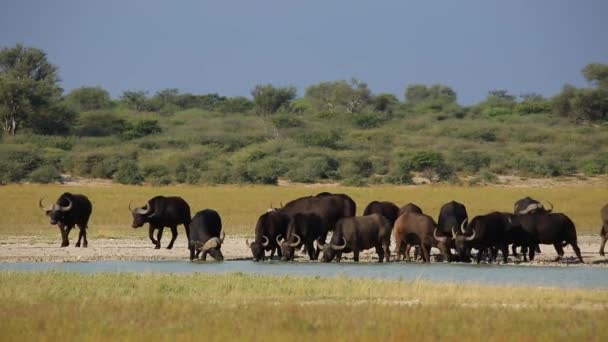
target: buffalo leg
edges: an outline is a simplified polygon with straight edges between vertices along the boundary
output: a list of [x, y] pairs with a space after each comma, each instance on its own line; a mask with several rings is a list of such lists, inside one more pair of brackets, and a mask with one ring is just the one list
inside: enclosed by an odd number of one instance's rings
[[578, 246], [576, 241], [575, 241], [571, 243], [570, 243], [576, 255], [582, 264], [583, 263], [584, 263], [583, 259], [581, 255], [580, 248]]
[[174, 243], [178, 235], [177, 228], [176, 226], [171, 226], [173, 227], [170, 227], [172, 235], [171, 241], [167, 247], [167, 249], [172, 249]]
[[204, 252], [202, 252], [201, 260], [202, 259], [204, 261], [206, 261], [207, 254], [208, 252], [206, 251]]
[[[273, 247], [272, 249], [271, 247], [269, 259], [272, 260], [274, 256], [275, 252], [275, 250], [280, 251], [280, 249], [278, 248]], [[264, 253], [265, 255], [265, 250]], [[280, 258], [280, 255], [279, 256]]]
[[476, 258], [477, 264], [480, 264], [482, 258], [484, 253], [485, 249], [479, 249]]
[[156, 244], [155, 249], [160, 249], [161, 244], [161, 240], [164, 227], [159, 227], [157, 233]]
[[508, 246], [507, 244], [503, 244], [501, 247], [501, 251], [503, 258], [503, 262], [505, 265], [508, 261]]
[[69, 245], [69, 240], [68, 240], [64, 225], [60, 223], [59, 225], [58, 223], [58, 227], [60, 231], [62, 240], [61, 247], [65, 247]]
[[156, 239], [155, 239], [153, 234], [154, 234], [155, 227], [151, 225], [149, 227], [149, 237], [151, 241], [154, 245], [157, 245], [158, 243]]
[[420, 246], [422, 257], [424, 262], [430, 262], [430, 259], [429, 252], [426, 245], [422, 243], [421, 242]]
[[81, 228], [79, 226], [79, 231], [77, 243], [76, 242], [75, 247], [80, 247], [81, 243], [82, 236], [83, 232]]
[[528, 245], [527, 244], [526, 249], [528, 252], [530, 262], [534, 260], [535, 252], [535, 250], [534, 245]]
[[390, 261], [390, 248], [388, 243], [382, 246], [384, 254], [387, 263], [388, 262]]
[[562, 242], [560, 241], [561, 242], [554, 243], [554, 247], [558, 255], [558, 257], [554, 260], [556, 261], [560, 261], [562, 258], [564, 254], [563, 248], [562, 246]]
[[518, 257], [517, 250], [516, 251], [517, 245], [514, 243], [512, 246], [512, 253], [513, 257]]
[[190, 259], [191, 261], [194, 260], [195, 256], [195, 252], [194, 247], [190, 247], [189, 249], [190, 255]]
[[359, 250], [356, 248], [354, 248], [353, 251], [354, 256], [353, 258], [354, 262], [359, 262]]
[[540, 249], [539, 244], [536, 244], [534, 248], [535, 248], [535, 252], [538, 253], [542, 253]]
[[384, 258], [384, 251], [382, 246], [381, 245], [377, 245], [376, 247], [376, 251], [378, 255], [379, 261], [381, 263], [383, 262]]
[[318, 255], [315, 250], [314, 244], [314, 240], [312, 241], [311, 241], [305, 245], [307, 251], [308, 257], [309, 255], [310, 260], [316, 260]]
[[341, 252], [337, 252], [335, 258], [337, 263], [338, 261], [338, 264], [341, 260], [342, 253]]
[[605, 245], [607, 240], [608, 240], [608, 235], [606, 232], [606, 227], [603, 226], [600, 233], [602, 239], [599, 251], [600, 256], [604, 256], [605, 255], [604, 250]]

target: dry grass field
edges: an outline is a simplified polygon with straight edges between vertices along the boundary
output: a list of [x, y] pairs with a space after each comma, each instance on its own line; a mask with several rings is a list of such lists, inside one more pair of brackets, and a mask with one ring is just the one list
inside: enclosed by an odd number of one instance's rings
[[188, 201], [194, 213], [205, 208], [212, 208], [219, 211], [228, 234], [252, 235], [257, 217], [271, 205], [276, 206], [298, 197], [326, 191], [349, 194], [356, 202], [358, 215], [362, 213], [365, 206], [372, 200], [390, 200], [400, 206], [410, 202], [418, 204], [424, 211], [436, 218], [442, 203], [454, 200], [465, 204], [470, 217], [496, 210], [512, 212], [514, 201], [527, 195], [552, 202], [556, 211], [565, 213], [573, 219], [580, 234], [598, 234], [600, 225], [599, 210], [608, 200], [607, 186], [573, 185], [542, 188], [538, 187], [469, 187], [442, 185], [357, 187], [311, 186], [172, 186], [162, 187], [111, 185], [85, 186], [37, 185], [19, 185], [8, 185], [0, 187], [0, 235], [54, 236], [58, 234], [57, 229], [49, 225], [48, 220], [37, 207], [38, 199], [45, 197], [44, 204], [49, 205], [63, 192], [85, 193], [91, 200], [94, 207], [90, 223], [89, 233], [92, 238], [109, 237], [115, 238], [146, 235], [145, 231], [137, 231], [130, 228], [131, 216], [127, 208], [130, 200], [136, 205], [143, 205], [146, 200], [156, 195], [174, 195], [181, 196]]
[[540, 341], [549, 340], [605, 341], [608, 337], [604, 322], [608, 300], [608, 291], [541, 288], [518, 288], [395, 281], [357, 280], [339, 277], [335, 278], [252, 276], [243, 274], [220, 275], [194, 274], [190, 275], [126, 274], [18, 273], [0, 272], [0, 336], [7, 341], [108, 340], [118, 338], [122, 340], [257, 340], [262, 341], [289, 340], [441, 340]]

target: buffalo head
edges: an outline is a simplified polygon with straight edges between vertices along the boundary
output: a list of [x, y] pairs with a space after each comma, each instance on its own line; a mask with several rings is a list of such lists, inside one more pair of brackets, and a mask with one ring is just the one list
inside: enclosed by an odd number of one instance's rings
[[323, 262], [331, 262], [336, 256], [336, 252], [340, 252], [346, 248], [347, 244], [346, 240], [342, 237], [343, 244], [341, 245], [335, 245], [331, 242], [324, 245], [319, 245], [322, 247], [323, 253]]
[[149, 202], [148, 202], [142, 207], [137, 207], [133, 209], [131, 207], [131, 201], [129, 204], [129, 209], [131, 212], [133, 217], [132, 228], [138, 228], [142, 226], [149, 221], [150, 218], [154, 216], [154, 212]]
[[270, 242], [270, 240], [264, 235], [262, 235], [261, 241], [258, 242], [254, 241], [250, 243], [246, 239], [246, 244], [251, 250], [253, 258], [256, 261], [263, 260], [264, 258], [265, 249], [269, 246]]
[[[67, 206], [63, 206], [57, 203], [55, 203], [51, 206], [47, 208], [44, 207], [42, 203], [42, 199], [39, 200], [39, 207], [50, 219], [50, 224], [54, 225], [59, 222], [63, 222], [65, 214], [69, 212], [72, 209], [73, 205], [72, 201], [68, 197], [64, 197], [68, 204]], [[57, 202], [61, 201], [59, 199]]]
[[[297, 233], [293, 233], [290, 239], [286, 239], [279, 243], [279, 239], [281, 235], [277, 236], [276, 240], [280, 247], [283, 255], [283, 260], [293, 260], [295, 252], [295, 248], [299, 246], [302, 242], [301, 238]], [[293, 241], [294, 239], [295, 237], [295, 241]]]

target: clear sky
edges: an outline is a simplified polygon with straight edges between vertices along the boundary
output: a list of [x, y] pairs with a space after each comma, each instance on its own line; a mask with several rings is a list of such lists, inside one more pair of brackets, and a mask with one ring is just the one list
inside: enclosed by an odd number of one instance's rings
[[139, 0], [65, 1], [0, 0], [0, 46], [11, 46], [18, 42], [45, 50], [51, 62], [59, 66], [62, 85], [66, 91], [85, 85], [101, 86], [117, 97], [123, 90], [148, 90], [151, 94], [162, 88], [177, 88], [182, 92], [205, 93], [215, 92], [228, 96], [248, 96], [255, 84], [294, 85], [302, 95], [307, 86], [323, 81], [356, 78], [367, 82], [374, 93], [390, 92], [402, 99], [406, 85], [417, 83], [443, 83], [457, 91], [460, 103], [470, 104], [482, 100], [490, 89], [506, 89], [515, 95], [534, 91], [547, 96], [558, 93], [564, 83], [582, 86], [586, 84], [580, 71], [589, 62], [608, 62], [608, 0], [527, 0], [407, 1], [253, 0], [206, 1], [202, 0], [148, 1]]

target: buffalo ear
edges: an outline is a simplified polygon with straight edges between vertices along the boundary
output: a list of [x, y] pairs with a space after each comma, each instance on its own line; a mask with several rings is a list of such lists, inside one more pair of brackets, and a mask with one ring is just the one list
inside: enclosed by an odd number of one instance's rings
[[48, 216], [50, 216], [50, 215], [52, 211], [53, 210], [45, 210], [45, 214]]

